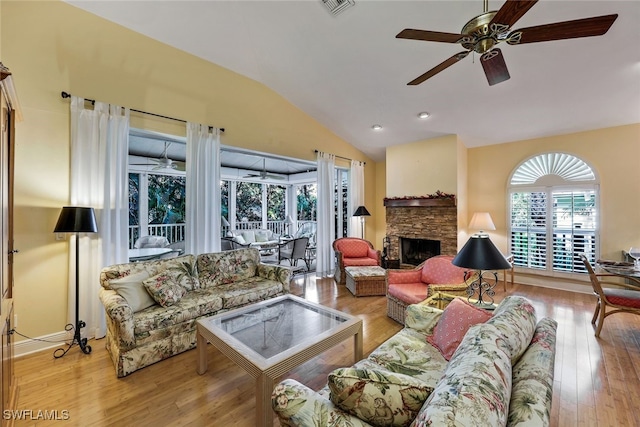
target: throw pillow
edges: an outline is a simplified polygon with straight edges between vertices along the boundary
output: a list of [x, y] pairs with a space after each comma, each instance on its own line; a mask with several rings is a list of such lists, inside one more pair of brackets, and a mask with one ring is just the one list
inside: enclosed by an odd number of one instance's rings
[[255, 239], [257, 243], [261, 243], [266, 242], [269, 240], [269, 235], [268, 231], [262, 230], [260, 231], [256, 231], [255, 234]]
[[165, 272], [167, 275], [171, 275], [173, 281], [179, 284], [189, 291], [200, 289], [200, 284], [197, 272], [196, 264], [189, 261], [182, 261], [176, 266], [168, 268]]
[[474, 306], [462, 298], [454, 298], [452, 302], [446, 307], [439, 321], [435, 327], [432, 335], [427, 336], [427, 341], [438, 349], [446, 360], [450, 360], [469, 328], [476, 324], [485, 322], [491, 318], [491, 313], [487, 311]]
[[149, 278], [149, 274], [145, 271], [133, 274], [117, 279], [110, 280], [109, 285], [112, 289], [126, 300], [134, 313], [142, 310], [156, 304], [144, 286], [143, 281]]
[[249, 244], [254, 243], [256, 242], [255, 238], [255, 234], [254, 230], [245, 230], [241, 232], [242, 237], [244, 238], [245, 242]]
[[328, 375], [328, 386], [330, 390], [330, 399], [339, 408], [365, 421], [374, 426], [409, 426], [416, 416], [433, 389], [420, 380], [407, 375], [376, 369], [339, 368]]
[[237, 235], [239, 236], [236, 236], [232, 239], [234, 240], [238, 243], [242, 245], [246, 245], [247, 243], [242, 235]]
[[175, 281], [175, 275], [167, 270], [158, 274], [143, 281], [144, 286], [155, 301], [163, 307], [168, 307], [178, 302], [186, 293], [186, 289]]

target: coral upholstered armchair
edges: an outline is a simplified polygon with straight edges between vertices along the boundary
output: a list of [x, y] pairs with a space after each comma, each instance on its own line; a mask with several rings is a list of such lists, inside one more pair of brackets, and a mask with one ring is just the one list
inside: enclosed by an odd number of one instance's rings
[[455, 266], [451, 263], [454, 257], [446, 255], [439, 255], [428, 259], [413, 270], [387, 270], [387, 300], [388, 316], [404, 325], [405, 310], [407, 305], [419, 303], [427, 298], [437, 291], [441, 291], [454, 296], [467, 296], [467, 285], [464, 280], [466, 269]]
[[337, 263], [334, 278], [338, 284], [345, 284], [345, 267], [356, 266], [381, 266], [381, 252], [374, 249], [372, 244], [368, 241], [363, 239], [350, 237], [336, 239], [333, 243], [333, 248], [335, 252]]

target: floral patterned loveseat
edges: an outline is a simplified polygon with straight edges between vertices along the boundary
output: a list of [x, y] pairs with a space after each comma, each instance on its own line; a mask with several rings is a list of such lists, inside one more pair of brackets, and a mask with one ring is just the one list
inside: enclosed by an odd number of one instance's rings
[[261, 264], [258, 249], [248, 248], [224, 252], [182, 256], [174, 258], [114, 265], [104, 268], [100, 275], [101, 290], [99, 296], [105, 308], [107, 325], [106, 346], [119, 378], [149, 365], [195, 347], [196, 343], [196, 323], [198, 319], [259, 301], [289, 293], [290, 269], [273, 265]]
[[548, 426], [552, 397], [557, 322], [547, 317], [537, 321], [533, 307], [525, 298], [510, 295], [499, 305], [490, 319], [470, 327], [448, 361], [430, 342], [439, 321], [444, 318], [442, 310], [419, 304], [408, 306], [405, 327], [371, 353], [369, 357], [351, 367], [334, 370], [329, 376], [329, 384], [317, 393], [293, 379], [286, 379], [275, 386], [272, 396], [272, 406], [283, 426], [429, 426], [520, 426]]

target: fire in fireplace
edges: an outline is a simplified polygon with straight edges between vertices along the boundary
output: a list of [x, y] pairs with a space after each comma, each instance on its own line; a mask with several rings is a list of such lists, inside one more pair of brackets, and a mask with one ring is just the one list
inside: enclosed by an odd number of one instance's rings
[[438, 240], [407, 238], [400, 237], [400, 263], [403, 264], [418, 265], [427, 259], [441, 254], [440, 240]]

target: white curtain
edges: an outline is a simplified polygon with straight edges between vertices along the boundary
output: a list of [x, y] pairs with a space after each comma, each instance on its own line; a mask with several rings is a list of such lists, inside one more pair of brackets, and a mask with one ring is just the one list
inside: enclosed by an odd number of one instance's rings
[[332, 246], [335, 234], [335, 227], [334, 223], [335, 215], [335, 155], [318, 152], [317, 157], [317, 237], [316, 272], [318, 277], [326, 277], [330, 275], [334, 267], [334, 254]]
[[[352, 215], [359, 206], [364, 206], [364, 163], [356, 160], [352, 160], [350, 170], [350, 183], [349, 194], [350, 204], [349, 208], [350, 210], [349, 214]], [[362, 231], [361, 217], [350, 216], [350, 225], [349, 236], [355, 237], [364, 238]]]
[[[106, 328], [103, 308], [98, 298], [99, 286], [98, 281], [100, 270], [105, 266], [128, 261], [128, 174], [127, 167], [129, 120], [129, 109], [96, 101], [93, 108], [86, 109], [84, 99], [72, 96], [71, 103], [71, 135], [70, 200], [71, 206], [94, 207], [99, 232], [95, 234], [80, 234], [79, 239], [79, 317], [87, 323], [82, 332], [85, 338], [104, 337]], [[75, 323], [75, 266], [76, 262], [75, 243], [76, 235], [70, 238], [70, 250], [68, 312], [69, 323]]]
[[186, 208], [185, 241], [186, 253], [197, 254], [220, 251], [221, 208], [220, 193], [220, 139], [218, 129], [211, 129], [207, 126], [194, 123], [187, 123], [186, 162], [187, 166], [186, 183]]

